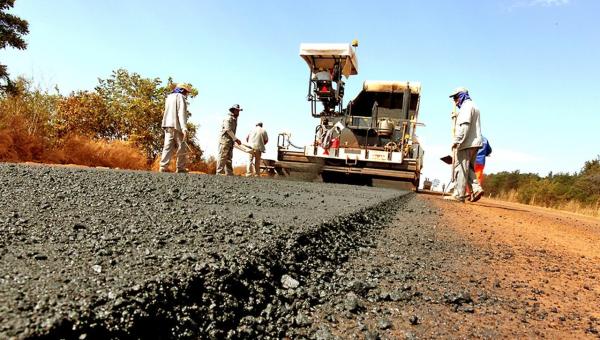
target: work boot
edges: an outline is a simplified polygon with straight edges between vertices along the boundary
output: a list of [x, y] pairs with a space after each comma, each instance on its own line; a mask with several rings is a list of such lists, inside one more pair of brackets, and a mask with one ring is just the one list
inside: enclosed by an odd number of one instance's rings
[[189, 172], [185, 169], [178, 169], [177, 168], [176, 173], [187, 173]]
[[472, 196], [471, 202], [476, 202], [481, 199], [481, 198], [484, 194], [484, 191], [482, 190], [478, 190], [480, 191], [475, 192]]

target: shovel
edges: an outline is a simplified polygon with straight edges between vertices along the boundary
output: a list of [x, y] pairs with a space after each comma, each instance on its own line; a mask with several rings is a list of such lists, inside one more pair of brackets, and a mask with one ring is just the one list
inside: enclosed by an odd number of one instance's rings
[[442, 192], [442, 196], [444, 197], [451, 184], [456, 183], [454, 183], [456, 179], [456, 173], [455, 168], [456, 164], [457, 152], [457, 148], [453, 148], [453, 154], [451, 157], [450, 155], [440, 158], [441, 160], [447, 164], [451, 164], [451, 174], [450, 181], [443, 191]]

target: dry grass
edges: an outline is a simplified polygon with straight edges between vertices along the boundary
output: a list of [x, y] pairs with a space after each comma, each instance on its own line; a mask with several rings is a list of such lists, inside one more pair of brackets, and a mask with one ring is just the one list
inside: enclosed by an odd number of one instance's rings
[[73, 164], [96, 167], [97, 166], [126, 169], [149, 169], [144, 155], [135, 147], [125, 142], [119, 141], [107, 142], [74, 135], [65, 137], [61, 142], [51, 146], [42, 136], [30, 134], [26, 126], [26, 122], [18, 116], [14, 116], [9, 120], [5, 119], [0, 130], [0, 161], [9, 162], [33, 162], [55, 164]]
[[234, 175], [239, 176], [245, 176], [246, 172], [246, 166], [244, 165], [239, 165], [241, 166], [237, 166], [233, 167], [233, 171]]
[[[550, 206], [536, 202], [535, 197], [525, 204], [558, 210], [571, 212], [584, 215], [596, 217], [600, 217], [600, 201], [596, 202], [595, 205], [585, 205], [579, 202], [573, 200], [565, 203], [560, 204], [556, 206]], [[518, 200], [518, 193], [516, 190], [512, 190], [505, 194], [499, 195], [492, 198], [497, 199], [515, 203], [523, 203]]]
[[5, 127], [0, 130], [0, 161], [14, 162], [35, 161], [42, 161], [44, 157], [44, 152], [46, 148], [44, 141], [41, 137], [29, 134], [25, 126], [25, 122], [17, 116], [12, 118], [11, 124], [1, 124]]
[[567, 211], [589, 216], [600, 217], [600, 201], [596, 202], [596, 204], [591, 206], [585, 206], [578, 202], [571, 201], [564, 204], [558, 206], [556, 209]]
[[91, 140], [84, 138], [75, 136], [66, 139], [62, 147], [54, 152], [55, 159], [50, 161], [61, 164], [75, 164], [89, 166], [98, 166], [114, 168], [145, 170], [149, 168], [144, 154], [134, 146], [122, 141], [115, 141], [111, 142]]

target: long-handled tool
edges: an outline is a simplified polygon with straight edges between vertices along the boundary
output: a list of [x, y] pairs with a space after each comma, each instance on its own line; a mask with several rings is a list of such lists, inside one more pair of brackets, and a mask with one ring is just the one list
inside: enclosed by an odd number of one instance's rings
[[238, 144], [234, 143], [234, 148], [235, 148], [245, 153], [250, 153], [253, 149], [250, 147], [244, 144]]
[[[450, 181], [447, 186], [446, 186], [442, 192], [442, 196], [444, 197], [447, 191], [450, 188], [451, 184], [455, 186], [456, 185], [455, 180], [456, 182], [456, 171], [455, 171], [457, 155], [457, 148], [453, 148], [452, 160], [451, 167], [451, 174]], [[450, 156], [442, 157], [442, 161], [447, 162], [448, 160], [446, 159]]]
[[[456, 179], [456, 173], [455, 169], [457, 156], [457, 148], [453, 148], [451, 169], [451, 174], [450, 181], [447, 185], [442, 192], [442, 196], [445, 196], [446, 192], [450, 188], [451, 184], [456, 185], [455, 181]], [[453, 108], [451, 115], [452, 125], [452, 139], [454, 140], [456, 129], [457, 116], [458, 114], [456, 111], [457, 106], [454, 103]], [[441, 158], [442, 162], [443, 161], [449, 164], [448, 156]]]
[[[451, 179], [448, 185], [442, 192], [442, 196], [445, 196], [446, 192], [448, 192], [451, 185], [456, 186], [457, 172], [456, 173], [457, 148], [454, 148], [453, 151], [452, 162], [452, 166], [451, 171], [452, 169]], [[464, 167], [464, 165], [461, 161], [459, 164], [464, 174], [469, 178], [468, 172], [471, 171], [472, 158], [473, 157], [469, 156], [469, 160], [467, 163], [467, 171]], [[467, 181], [466, 186], [467, 184], [467, 190], [471, 198], [474, 193], [471, 181]], [[441, 160], [448, 164], [450, 163], [450, 156], [446, 156], [441, 158]]]

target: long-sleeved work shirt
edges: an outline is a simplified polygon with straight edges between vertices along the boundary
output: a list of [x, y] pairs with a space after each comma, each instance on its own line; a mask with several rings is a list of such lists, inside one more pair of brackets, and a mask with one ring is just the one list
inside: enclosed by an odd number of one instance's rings
[[233, 113], [229, 113], [223, 121], [221, 129], [220, 137], [221, 143], [229, 142], [233, 143], [237, 138], [235, 135], [237, 128], [237, 117], [235, 117]]
[[173, 128], [179, 131], [187, 131], [187, 106], [185, 98], [182, 94], [178, 93], [172, 93], [167, 96], [165, 103], [165, 108], [163, 116], [162, 127], [165, 128]]
[[474, 147], [478, 148], [482, 146], [482, 139], [480, 119], [480, 112], [479, 110], [472, 100], [465, 100], [463, 103], [456, 118], [456, 129], [453, 143], [458, 145], [458, 150], [461, 150]]

